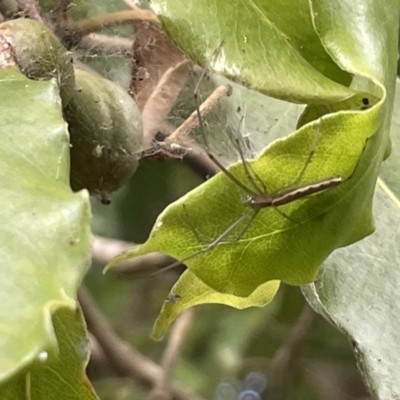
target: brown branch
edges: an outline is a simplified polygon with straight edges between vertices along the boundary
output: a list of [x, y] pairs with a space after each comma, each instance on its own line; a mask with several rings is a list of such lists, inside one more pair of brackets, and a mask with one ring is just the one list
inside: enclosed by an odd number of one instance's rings
[[122, 252], [134, 246], [136, 244], [114, 239], [105, 238], [98, 236], [94, 236], [92, 240], [92, 256], [94, 260], [102, 264], [107, 264], [109, 261]]
[[95, 32], [97, 32], [103, 29], [119, 25], [129, 24], [136, 20], [145, 21], [150, 21], [159, 24], [159, 22], [156, 16], [152, 11], [136, 8], [132, 10], [126, 10], [107, 14], [95, 17], [84, 19], [71, 23], [69, 28], [76, 31], [83, 36]]
[[[198, 116], [197, 109], [185, 120], [185, 122], [176, 129], [166, 140], [167, 143], [179, 142], [183, 140], [192, 130], [199, 126], [200, 122]], [[208, 98], [201, 104], [199, 108], [200, 114], [203, 117], [208, 114], [222, 98], [231, 94], [232, 88], [229, 84], [218, 86]]]
[[306, 304], [291, 329], [289, 335], [281, 344], [274, 356], [271, 362], [269, 375], [271, 379], [268, 395], [272, 396], [277, 400], [283, 400], [287, 398], [288, 392], [287, 377], [290, 376], [290, 368], [293, 364], [293, 360], [300, 346], [302, 341], [311, 327], [313, 321], [316, 315], [310, 307]]
[[181, 160], [194, 172], [204, 180], [206, 180], [213, 176], [220, 171], [216, 164], [205, 154], [203, 149], [196, 145], [189, 147], [185, 147], [185, 145], [171, 144], [161, 142], [155, 144], [142, 153], [141, 159], [149, 158], [158, 159], [177, 159]]
[[[122, 262], [112, 270], [115, 272], [130, 276], [151, 275], [164, 268], [176, 261], [175, 259], [161, 253], [149, 253], [149, 254], [135, 258]], [[92, 241], [92, 255], [93, 261], [97, 262], [103, 265], [107, 264], [111, 260], [122, 252], [135, 246], [135, 244], [113, 239], [111, 239], [95, 236]]]
[[97, 54], [111, 55], [115, 56], [119, 55], [131, 58], [133, 55], [133, 40], [126, 38], [120, 37], [116, 37], [99, 34], [92, 33], [82, 38], [78, 45], [78, 48], [85, 50], [93, 54], [99, 55]]
[[289, 364], [295, 352], [298, 350], [299, 346], [311, 327], [316, 315], [316, 314], [306, 303], [300, 315], [292, 328], [288, 337], [283, 342], [276, 352], [271, 364], [271, 370], [281, 376]]
[[168, 343], [164, 351], [161, 362], [162, 371], [152, 391], [149, 396], [151, 400], [170, 400], [172, 397], [170, 382], [172, 381], [174, 368], [177, 362], [187, 332], [191, 324], [193, 317], [194, 309], [191, 308], [184, 311], [177, 319], [171, 330], [171, 331]]
[[190, 168], [198, 175], [205, 180], [213, 176], [220, 171], [214, 162], [210, 160], [210, 159], [205, 153], [196, 154], [193, 152], [188, 152], [183, 158], [183, 162]]
[[[139, 109], [141, 109], [143, 124], [143, 133], [145, 142], [150, 143], [154, 138], [156, 134], [160, 131], [160, 127], [167, 117], [183, 86], [192, 67], [192, 63], [183, 57], [178, 63], [173, 65], [165, 71], [159, 78], [158, 82], [151, 86], [151, 92], [146, 99], [145, 104], [138, 103]], [[134, 95], [137, 102], [141, 99], [143, 100], [143, 92], [142, 96]]]
[[90, 361], [95, 363], [104, 367], [107, 367], [108, 363], [107, 364], [107, 359], [102, 349], [98, 343], [95, 337], [89, 332], [88, 335], [89, 342], [88, 346], [90, 355]]
[[[165, 139], [157, 143], [151, 147], [151, 143], [154, 135], [157, 131], [157, 127], [160, 128], [160, 122], [154, 124], [154, 118], [150, 119], [155, 126], [148, 130], [147, 136], [147, 146], [150, 148], [143, 153], [143, 158], [147, 157], [156, 158], [176, 158], [181, 159], [195, 172], [205, 180], [215, 175], [219, 170], [215, 163], [212, 162], [201, 147], [188, 141], [187, 137], [192, 130], [199, 126], [199, 122], [198, 115], [196, 110], [174, 131], [169, 136], [167, 132]], [[229, 96], [231, 92], [231, 85], [221, 85], [215, 89], [211, 95], [200, 105], [199, 110], [202, 117], [208, 114], [224, 96]], [[148, 119], [153, 113], [149, 113]]]
[[[88, 328], [97, 341], [106, 357], [110, 366], [118, 376], [128, 377], [144, 387], [152, 387], [159, 381], [162, 373], [162, 368], [136, 351], [127, 343], [123, 341], [116, 335], [95, 303], [86, 289], [82, 287], [77, 295], [86, 320]], [[171, 384], [171, 390], [174, 400], [205, 400], [200, 397], [187, 392], [175, 384]]]

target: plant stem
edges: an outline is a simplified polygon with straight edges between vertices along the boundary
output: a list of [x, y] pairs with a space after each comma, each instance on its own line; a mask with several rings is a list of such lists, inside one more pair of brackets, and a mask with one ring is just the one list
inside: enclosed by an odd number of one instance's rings
[[[162, 368], [136, 351], [127, 343], [122, 340], [118, 336], [111, 328], [109, 324], [97, 306], [93, 301], [87, 289], [82, 287], [77, 295], [86, 320], [88, 328], [97, 341], [107, 358], [110, 367], [120, 376], [130, 377], [131, 379], [145, 387], [152, 387], [160, 380], [163, 373]], [[171, 384], [171, 391], [174, 400], [205, 400], [198, 396], [190, 394], [175, 384]]]
[[149, 10], [143, 10], [138, 8], [134, 10], [126, 10], [107, 14], [95, 17], [85, 19], [75, 22], [71, 23], [70, 29], [78, 31], [81, 36], [84, 36], [91, 33], [99, 31], [103, 29], [119, 25], [129, 24], [136, 20], [145, 21], [149, 21], [154, 22], [158, 24], [158, 20], [154, 13]]

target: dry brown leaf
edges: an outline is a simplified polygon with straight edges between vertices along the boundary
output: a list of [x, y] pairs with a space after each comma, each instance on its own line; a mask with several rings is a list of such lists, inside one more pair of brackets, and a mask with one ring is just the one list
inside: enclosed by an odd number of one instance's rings
[[188, 75], [192, 68], [192, 64], [173, 44], [157, 24], [147, 21], [139, 21], [133, 23], [135, 29], [134, 56], [134, 63], [130, 88], [130, 92], [142, 113], [144, 130], [145, 146], [150, 144], [157, 132], [170, 133], [175, 129], [166, 122], [166, 118], [185, 83]]

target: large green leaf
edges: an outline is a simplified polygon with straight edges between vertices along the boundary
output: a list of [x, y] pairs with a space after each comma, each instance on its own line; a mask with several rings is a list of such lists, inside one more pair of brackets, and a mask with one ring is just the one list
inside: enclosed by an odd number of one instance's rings
[[25, 371], [41, 352], [56, 348], [57, 342], [50, 314], [62, 307], [76, 308], [76, 291], [89, 264], [90, 256], [90, 212], [87, 192], [73, 193], [69, 186], [69, 144], [67, 127], [62, 117], [58, 88], [55, 81], [31, 81], [14, 68], [0, 69], [0, 129], [2, 142], [0, 148], [0, 178], [1, 182], [0, 213], [1, 228], [0, 233], [0, 278], [2, 285], [0, 296], [0, 382], [15, 376], [21, 370]]
[[157, 339], [161, 338], [164, 334], [165, 330], [180, 313], [187, 308], [201, 304], [208, 303], [224, 304], [239, 309], [249, 308], [249, 305], [261, 307], [268, 303], [275, 295], [279, 287], [279, 281], [269, 281], [257, 287], [255, 291], [246, 298], [226, 294], [222, 295], [206, 285], [190, 271], [186, 270], [171, 291], [169, 298], [165, 301], [159, 316], [156, 321], [153, 330], [153, 336]]
[[[377, 223], [376, 232], [365, 240], [347, 248], [335, 252], [325, 263], [314, 284], [303, 287], [303, 293], [317, 312], [324, 316], [348, 336], [352, 342], [357, 362], [369, 390], [380, 400], [400, 398], [400, 384], [398, 377], [400, 355], [398, 349], [400, 327], [398, 317], [399, 313], [400, 259], [399, 245], [400, 231], [400, 182], [398, 178], [400, 166], [400, 115], [398, 111], [394, 116], [392, 124], [393, 154], [385, 163], [375, 197], [374, 213]], [[395, 111], [400, 109], [400, 81], [398, 81]]]
[[94, 393], [84, 371], [89, 357], [87, 346], [88, 339], [83, 317], [79, 309], [75, 310], [63, 307], [56, 310], [52, 316], [52, 320], [58, 345], [56, 349], [50, 352], [43, 351], [33, 363], [24, 371], [0, 388], [0, 395], [3, 400], [28, 400], [51, 399], [68, 400], [72, 399], [81, 400], [94, 400], [98, 398]]
[[308, 103], [336, 102], [353, 95], [354, 91], [342, 85], [350, 82], [351, 77], [333, 62], [326, 50], [321, 46], [321, 42], [312, 24], [312, 17], [308, 1], [275, 0], [271, 1], [259, 0], [252, 1], [240, 0], [198, 0], [194, 1], [174, 0], [151, 0], [152, 7], [161, 18], [165, 29], [171, 38], [189, 57], [213, 70], [240, 82], [246, 86], [285, 100]]
[[[237, 66], [235, 78], [263, 91], [288, 100], [304, 101], [310, 104], [299, 123], [301, 127], [291, 135], [271, 145], [250, 165], [271, 193], [277, 193], [293, 185], [306, 184], [337, 175], [344, 181], [339, 187], [299, 199], [276, 210], [271, 207], [261, 210], [239, 241], [234, 240], [243, 229], [246, 221], [227, 235], [217, 246], [185, 261], [192, 273], [221, 296], [218, 301], [223, 303], [224, 293], [245, 298], [266, 282], [276, 279], [295, 285], [313, 281], [321, 262], [336, 248], [348, 245], [373, 232], [372, 199], [379, 168], [388, 148], [387, 122], [390, 118], [392, 97], [387, 98], [386, 88], [394, 75], [386, 75], [395, 62], [397, 51], [392, 35], [397, 26], [392, 12], [394, 1], [386, 1], [384, 6], [362, 2], [320, 2], [307, 5], [308, 18], [304, 17], [306, 2], [289, 1], [282, 7], [281, 2], [262, 2], [200, 1], [195, 6], [176, 0], [152, 2], [175, 41], [196, 60], [209, 59], [211, 67], [226, 72]], [[118, 257], [111, 266], [124, 259], [154, 251], [162, 251], [182, 260], [207, 247], [207, 240], [214, 240], [250, 209], [243, 202], [246, 193], [221, 173], [168, 207], [158, 219], [148, 241]], [[242, 163], [229, 167], [230, 172], [243, 182], [248, 182]], [[317, 36], [322, 46], [315, 46], [313, 56], [308, 51], [304, 54], [299, 50], [308, 46], [310, 36]], [[296, 181], [316, 141], [315, 153], [300, 181]], [[355, 75], [351, 89], [341, 85], [347, 80], [339, 69]], [[173, 307], [183, 309], [183, 304], [192, 305], [189, 297], [180, 299]], [[337, 19], [343, 27], [343, 34], [335, 35]], [[370, 100], [370, 107], [364, 110], [362, 98]], [[282, 41], [282, 37], [292, 35], [299, 39]], [[248, 296], [247, 306], [257, 305]], [[264, 31], [277, 40], [267, 40]], [[278, 6], [284, 9], [282, 16], [276, 10]], [[372, 46], [376, 49], [373, 55], [368, 51]], [[381, 32], [386, 23], [387, 31]], [[255, 53], [255, 47], [261, 55]]]
[[[396, 350], [398, 342], [398, 313], [396, 296], [399, 278], [396, 267], [399, 261], [398, 245], [396, 241], [398, 237], [399, 215], [398, 195], [399, 193], [398, 176], [399, 164], [398, 115], [396, 115], [392, 126], [394, 142], [393, 155], [385, 166], [383, 175], [390, 188], [381, 183], [376, 198], [375, 214], [377, 219], [377, 232], [365, 241], [334, 253], [325, 264], [314, 285], [302, 288], [304, 293], [315, 309], [331, 321], [351, 338], [359, 367], [370, 391], [379, 399], [398, 398], [400, 394], [400, 389], [397, 377], [399, 356]], [[369, 8], [372, 15], [386, 15], [386, 31], [379, 30], [379, 24], [371, 17], [369, 21], [376, 24], [375, 30], [382, 33], [376, 36], [375, 46], [365, 47], [365, 56], [370, 53], [369, 59], [377, 58], [374, 64], [382, 66], [374, 72], [385, 84], [388, 90], [388, 105], [393, 104], [394, 92], [393, 77], [395, 76], [396, 62], [395, 52], [398, 28], [398, 16], [393, 10], [399, 11], [396, 5], [385, 4], [385, 7]], [[364, 30], [371, 30], [371, 26], [364, 24]], [[390, 120], [386, 119], [386, 130]], [[391, 188], [397, 196], [390, 193]], [[394, 109], [398, 111], [399, 104]], [[384, 43], [386, 47], [378, 44]]]
[[[398, 318], [399, 254], [398, 248], [399, 226], [399, 181], [398, 177], [400, 153], [399, 138], [399, 117], [397, 111], [392, 125], [393, 147], [392, 157], [384, 165], [382, 176], [389, 186], [380, 180], [376, 195], [374, 212], [377, 222], [376, 233], [364, 241], [336, 252], [325, 262], [315, 284], [303, 288], [303, 292], [313, 307], [334, 324], [351, 339], [358, 364], [367, 386], [372, 394], [381, 400], [400, 398], [400, 387], [398, 378], [399, 360], [398, 348], [399, 334]], [[384, 129], [389, 130], [390, 114], [395, 96], [394, 79], [396, 71], [398, 23], [398, 3], [386, 2], [374, 3], [370, 2], [367, 12], [370, 18], [361, 22], [352, 12], [350, 7], [345, 11], [356, 20], [360, 38], [366, 34], [376, 33], [363, 48], [348, 48], [352, 52], [357, 51], [364, 56], [364, 62], [359, 62], [357, 68], [370, 68], [374, 75], [380, 79], [387, 89], [387, 103], [388, 111]], [[342, 36], [347, 34], [343, 28], [336, 25], [337, 35]], [[399, 109], [399, 89], [397, 89], [397, 103], [394, 107], [395, 112]], [[384, 31], [380, 21], [386, 20]], [[335, 11], [331, 9], [334, 24]], [[328, 43], [332, 38], [326, 35]]]

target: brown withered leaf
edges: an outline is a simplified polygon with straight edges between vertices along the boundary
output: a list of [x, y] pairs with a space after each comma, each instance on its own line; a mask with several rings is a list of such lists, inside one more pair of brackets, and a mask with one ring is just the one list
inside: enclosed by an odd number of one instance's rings
[[192, 68], [192, 64], [174, 45], [164, 33], [158, 23], [147, 21], [133, 21], [135, 32], [134, 51], [134, 61], [130, 86], [130, 93], [135, 100], [142, 114], [143, 121], [145, 146], [150, 144], [157, 132], [170, 133], [175, 129], [167, 122], [166, 118], [185, 83], [188, 75]]

